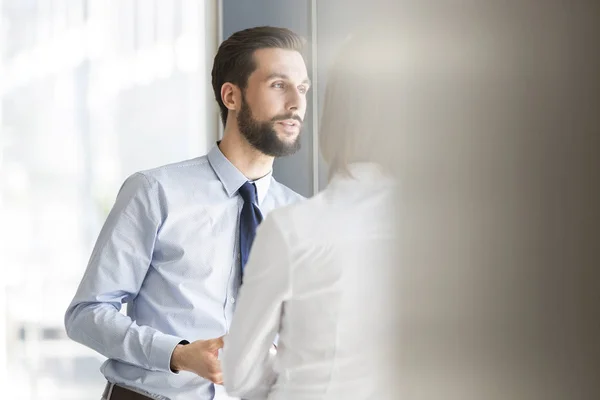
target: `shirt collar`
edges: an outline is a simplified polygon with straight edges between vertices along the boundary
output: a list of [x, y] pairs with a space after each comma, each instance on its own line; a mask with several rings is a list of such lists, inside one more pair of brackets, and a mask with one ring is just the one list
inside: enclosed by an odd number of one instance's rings
[[[218, 146], [218, 141], [209, 152], [207, 156], [209, 163], [223, 185], [224, 188], [229, 197], [231, 197], [236, 194], [238, 190], [245, 182], [249, 181], [224, 155]], [[272, 174], [272, 170], [268, 174], [254, 181], [257, 191], [257, 200], [259, 207], [266, 196], [271, 182]]]
[[253, 181], [255, 184], [257, 191], [257, 201], [259, 206], [261, 205], [267, 193], [270, 186], [272, 175], [272, 170], [268, 174], [258, 179]]

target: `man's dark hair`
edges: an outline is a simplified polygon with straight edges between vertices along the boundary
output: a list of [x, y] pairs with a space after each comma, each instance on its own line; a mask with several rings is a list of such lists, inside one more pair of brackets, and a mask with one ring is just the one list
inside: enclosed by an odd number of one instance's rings
[[288, 29], [265, 26], [246, 29], [233, 34], [221, 44], [214, 59], [212, 74], [212, 84], [215, 96], [220, 108], [221, 118], [224, 126], [227, 118], [228, 110], [221, 99], [221, 88], [224, 83], [229, 82], [238, 86], [243, 91], [246, 87], [248, 78], [256, 68], [253, 55], [256, 50], [266, 48], [277, 48], [301, 51], [305, 43], [304, 39]]

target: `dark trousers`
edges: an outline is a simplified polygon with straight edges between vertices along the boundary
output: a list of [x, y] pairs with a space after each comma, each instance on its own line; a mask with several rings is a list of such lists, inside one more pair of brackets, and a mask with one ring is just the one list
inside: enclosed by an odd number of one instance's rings
[[154, 400], [147, 396], [111, 383], [108, 381], [102, 396], [102, 400]]

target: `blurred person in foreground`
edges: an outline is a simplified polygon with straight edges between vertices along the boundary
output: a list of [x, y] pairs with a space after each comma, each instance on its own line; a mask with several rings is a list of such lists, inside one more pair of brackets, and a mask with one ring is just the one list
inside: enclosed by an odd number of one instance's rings
[[[257, 225], [272, 209], [299, 201], [302, 197], [272, 178], [273, 158], [295, 153], [300, 145], [300, 133], [306, 109], [306, 96], [310, 83], [301, 51], [304, 40], [286, 28], [258, 27], [237, 32], [220, 45], [212, 70], [213, 87], [224, 126], [224, 137], [204, 156], [134, 174], [126, 180], [101, 232], [78, 290], [65, 315], [68, 336], [108, 357], [101, 370], [108, 382], [103, 398], [108, 400], [131, 399], [188, 399], [203, 400], [225, 398], [218, 352], [231, 322], [244, 267]], [[128, 303], [127, 316], [118, 312], [124, 302]]]
[[[225, 340], [223, 367], [226, 388], [235, 394], [258, 394], [271, 399], [320, 399], [503, 400], [588, 400], [600, 398], [599, 228], [600, 224], [600, 73], [600, 2], [575, 0], [566, 11], [564, 2], [522, 0], [511, 2], [478, 2], [462, 8], [450, 3], [433, 7], [401, 1], [395, 10], [385, 9], [397, 29], [374, 34], [371, 52], [362, 50], [335, 67], [355, 71], [339, 91], [342, 75], [332, 71], [323, 117], [333, 121], [341, 154], [376, 148], [375, 156], [392, 151], [399, 190], [393, 205], [398, 239], [392, 249], [385, 249], [386, 189], [375, 190], [377, 179], [353, 173], [355, 180], [335, 173], [330, 186], [313, 200], [272, 213], [258, 234], [230, 334]], [[270, 339], [278, 331], [280, 335], [277, 356], [268, 358]], [[324, 156], [335, 166], [335, 156], [324, 142]], [[324, 124], [320, 138], [327, 142], [333, 132]], [[381, 294], [372, 288], [374, 282], [389, 277], [389, 282], [380, 282]], [[391, 342], [378, 329], [396, 331]], [[264, 255], [269, 241], [274, 245], [269, 256]], [[396, 261], [386, 264], [385, 251]], [[385, 138], [378, 147], [370, 141]], [[360, 84], [367, 75], [371, 85]], [[397, 322], [385, 328], [388, 318]], [[377, 392], [389, 388], [394, 394]]]
[[[250, 399], [384, 399], [389, 391], [389, 375], [384, 366], [393, 332], [393, 319], [388, 315], [389, 285], [393, 263], [394, 227], [393, 205], [395, 188], [393, 147], [389, 140], [395, 129], [395, 119], [386, 109], [394, 96], [394, 66], [389, 57], [370, 41], [351, 39], [339, 54], [330, 72], [320, 132], [320, 143], [323, 156], [330, 166], [330, 180], [326, 189], [306, 202], [274, 211], [260, 226], [244, 277], [237, 310], [229, 335], [224, 338], [223, 362], [224, 384], [229, 394]], [[277, 349], [274, 353], [270, 345], [278, 333]]]

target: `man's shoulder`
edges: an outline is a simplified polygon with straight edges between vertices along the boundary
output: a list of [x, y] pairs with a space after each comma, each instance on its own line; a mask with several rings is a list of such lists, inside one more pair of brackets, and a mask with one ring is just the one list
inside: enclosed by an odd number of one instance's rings
[[296, 203], [306, 199], [305, 197], [283, 184], [279, 182], [274, 178], [272, 179], [269, 191], [271, 191], [275, 201], [278, 206], [282, 206]]
[[213, 177], [214, 175], [213, 171], [209, 163], [207, 156], [203, 154], [203, 156], [167, 164], [137, 172], [137, 174], [142, 175], [149, 180], [164, 184], [167, 184], [174, 181], [176, 182], [181, 180]]
[[152, 177], [160, 176], [165, 174], [176, 173], [180, 171], [185, 172], [191, 170], [200, 170], [209, 167], [207, 155], [202, 156], [162, 165], [152, 168], [140, 171], [139, 173], [147, 176]]

